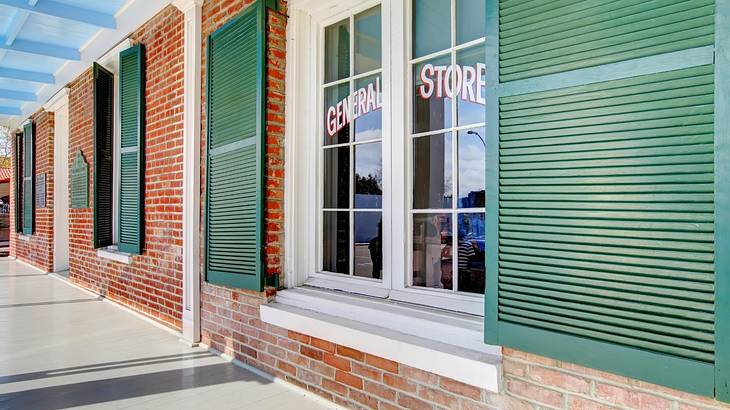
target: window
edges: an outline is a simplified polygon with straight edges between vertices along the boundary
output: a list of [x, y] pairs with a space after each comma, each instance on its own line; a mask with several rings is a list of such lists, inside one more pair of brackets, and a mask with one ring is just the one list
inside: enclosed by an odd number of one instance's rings
[[322, 202], [322, 272], [381, 280], [383, 268], [383, 248], [382, 211], [383, 205], [382, 128], [382, 64], [381, 7], [378, 5], [324, 28], [324, 80], [323, 89], [325, 119], [321, 157], [323, 179]]
[[126, 253], [137, 254], [141, 252], [143, 240], [144, 136], [144, 54], [142, 45], [130, 47], [128, 41], [111, 51], [93, 66], [94, 85], [94, 243], [97, 248], [112, 247]]
[[[482, 315], [485, 280], [485, 76], [484, 1], [386, 0], [382, 1], [340, 2], [315, 16], [313, 29], [317, 30], [316, 85], [308, 89], [307, 112], [316, 97], [316, 135], [306, 132], [314, 142], [298, 141], [296, 173], [312, 175], [315, 182], [295, 174], [295, 190], [300, 190], [299, 180], [309, 189], [296, 193], [305, 216], [295, 223], [302, 241], [311, 241], [311, 231], [317, 232], [315, 244], [305, 244], [309, 256], [294, 256], [295, 262], [308, 267], [304, 283]], [[307, 124], [310, 119], [302, 117], [300, 123]]]
[[410, 136], [411, 250], [411, 267], [410, 286], [433, 288], [454, 292], [483, 293], [485, 282], [485, 160], [484, 122], [485, 116], [485, 71], [484, 23], [472, 20], [484, 15], [484, 1], [458, 0], [446, 1], [412, 0], [411, 70], [412, 76]]

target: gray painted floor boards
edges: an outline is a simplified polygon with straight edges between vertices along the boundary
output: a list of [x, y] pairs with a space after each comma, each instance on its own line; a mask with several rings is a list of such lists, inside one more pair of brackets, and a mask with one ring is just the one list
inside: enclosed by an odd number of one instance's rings
[[114, 305], [104, 302], [58, 279], [42, 274], [27, 266], [7, 259], [0, 259], [0, 409], [43, 409], [88, 408], [121, 409], [129, 408], [170, 409], [285, 409], [308, 410], [328, 408], [297, 391], [267, 380], [231, 364], [201, 348], [190, 348], [179, 342], [176, 335], [159, 328]]

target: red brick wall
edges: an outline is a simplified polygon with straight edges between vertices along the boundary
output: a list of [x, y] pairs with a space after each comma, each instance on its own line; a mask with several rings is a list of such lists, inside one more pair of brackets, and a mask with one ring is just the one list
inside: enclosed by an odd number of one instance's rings
[[183, 78], [184, 38], [182, 13], [172, 6], [168, 6], [130, 36], [132, 43], [141, 43], [145, 45], [146, 60], [145, 206], [145, 240], [142, 254], [134, 257], [130, 265], [99, 258], [93, 246], [93, 97], [92, 71], [88, 70], [69, 85], [70, 157], [71, 162], [80, 148], [90, 169], [89, 209], [72, 209], [70, 215], [70, 279], [76, 283], [142, 312], [171, 327], [181, 329], [182, 293], [182, 208]]
[[[11, 200], [10, 227], [10, 254], [44, 271], [49, 272], [53, 270], [53, 211], [54, 153], [53, 149], [54, 139], [54, 117], [52, 113], [41, 110], [29, 117], [35, 124], [35, 175], [46, 173], [46, 208], [35, 208], [35, 225], [34, 232], [29, 241], [19, 240], [15, 225], [15, 207], [23, 205], [15, 202], [15, 177], [11, 178], [10, 191]], [[18, 156], [13, 152], [14, 162]], [[15, 161], [12, 168], [15, 170]]]

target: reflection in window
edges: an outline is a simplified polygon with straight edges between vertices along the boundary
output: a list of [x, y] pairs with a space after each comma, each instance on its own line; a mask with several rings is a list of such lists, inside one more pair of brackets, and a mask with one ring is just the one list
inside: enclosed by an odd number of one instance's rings
[[413, 216], [413, 285], [432, 288], [452, 289], [453, 282], [452, 245], [452, 227], [451, 214], [445, 213], [443, 214], [417, 214]]
[[[376, 6], [325, 28], [325, 73], [322, 81], [324, 137], [321, 156], [323, 178], [322, 209], [322, 250], [321, 271], [378, 280], [382, 279], [382, 231], [383, 176], [382, 161], [382, 84], [381, 7]], [[354, 33], [354, 47], [350, 48], [350, 33]]]
[[485, 139], [486, 95], [486, 67], [484, 15], [485, 9], [483, 0], [412, 0], [413, 35], [410, 65], [412, 72], [412, 120], [410, 134], [412, 200], [411, 219], [413, 247], [411, 286], [448, 289], [456, 292], [483, 293], [485, 284], [484, 245], [486, 144]]
[[323, 225], [323, 270], [327, 272], [348, 274], [349, 270], [349, 216], [349, 212], [325, 211]]
[[354, 212], [354, 275], [356, 276], [377, 279], [382, 279], [383, 259], [382, 248], [383, 244], [382, 225], [382, 216], [381, 212]]
[[325, 28], [325, 83], [329, 83], [335, 81], [345, 78], [349, 75], [350, 55], [350, 33], [349, 20], [344, 20]]
[[355, 146], [355, 193], [354, 204], [355, 208], [369, 208], [374, 209], [382, 207], [382, 149], [380, 143], [369, 143], [367, 144], [360, 144]]
[[486, 146], [483, 136], [485, 131], [483, 127], [480, 128], [458, 131], [458, 179], [459, 183], [458, 192], [458, 208], [480, 208], [485, 206], [485, 179], [486, 165], [485, 161], [486, 153]]
[[473, 293], [483, 293], [485, 288], [485, 217], [483, 213], [463, 213], [459, 214], [458, 225], [458, 258], [457, 262], [458, 270], [458, 291]]
[[418, 58], [449, 47], [451, 43], [451, 32], [450, 28], [451, 12], [451, 5], [449, 0], [413, 0], [412, 6], [414, 15], [412, 40], [413, 46], [413, 56]]
[[434, 209], [451, 208], [452, 200], [452, 140], [451, 133], [414, 138], [413, 143], [413, 209]]
[[382, 59], [381, 40], [382, 33], [381, 24], [381, 11], [380, 7], [374, 7], [359, 14], [354, 17], [355, 47], [354, 63], [355, 65], [355, 74], [361, 74], [375, 70], [380, 68]]
[[413, 92], [413, 133], [441, 130], [452, 127], [452, 98], [448, 97], [443, 83], [445, 78], [445, 70], [450, 64], [450, 56], [446, 55], [435, 59], [425, 61], [414, 65], [413, 72], [414, 83]]

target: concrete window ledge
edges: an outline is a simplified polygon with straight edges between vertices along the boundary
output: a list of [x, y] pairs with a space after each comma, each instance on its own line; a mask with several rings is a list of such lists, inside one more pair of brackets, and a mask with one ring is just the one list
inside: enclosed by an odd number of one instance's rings
[[[261, 306], [261, 320], [267, 323], [332, 342], [484, 389], [497, 393], [501, 363], [501, 349], [497, 346], [483, 345], [483, 328], [473, 325], [481, 323], [482, 319], [448, 312], [399, 304], [382, 300], [307, 288], [280, 291], [277, 295], [276, 302]], [[478, 345], [473, 344], [474, 337], [479, 341]]]
[[23, 242], [28, 242], [30, 241], [32, 236], [31, 235], [23, 234], [18, 234], [17, 236], [18, 240], [25, 241]]
[[97, 256], [101, 258], [107, 259], [122, 263], [128, 265], [132, 263], [132, 254], [127, 253], [119, 251], [116, 246], [109, 246], [109, 247], [97, 249]]

